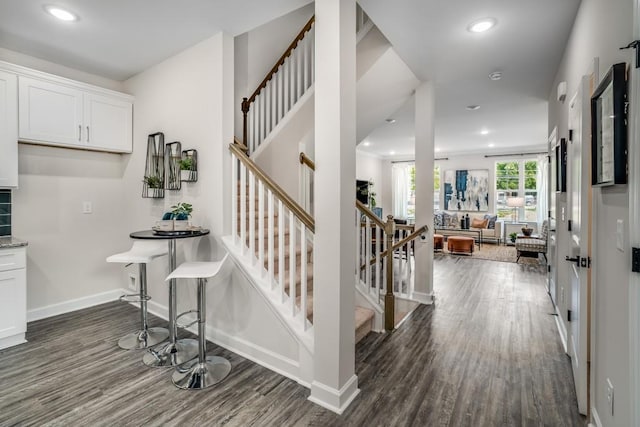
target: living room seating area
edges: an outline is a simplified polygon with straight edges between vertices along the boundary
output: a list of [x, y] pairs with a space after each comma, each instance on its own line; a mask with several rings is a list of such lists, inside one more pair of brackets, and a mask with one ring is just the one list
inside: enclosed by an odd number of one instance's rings
[[[464, 236], [468, 237], [479, 238], [480, 244], [489, 241], [499, 244], [501, 243], [503, 232], [503, 225], [502, 221], [498, 220], [497, 215], [489, 213], [463, 212], [455, 212], [451, 213], [444, 211], [438, 211], [434, 213], [434, 229], [436, 233], [445, 236]], [[468, 216], [470, 223], [468, 229], [461, 229], [462, 218]]]

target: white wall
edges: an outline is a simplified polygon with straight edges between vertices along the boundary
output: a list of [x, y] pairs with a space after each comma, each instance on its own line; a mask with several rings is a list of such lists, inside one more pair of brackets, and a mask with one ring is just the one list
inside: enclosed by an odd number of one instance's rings
[[[630, 426], [631, 403], [629, 399], [629, 351], [628, 274], [630, 261], [628, 234], [629, 206], [627, 185], [593, 190], [594, 208], [593, 239], [593, 293], [595, 310], [592, 314], [592, 327], [594, 343], [591, 366], [593, 373], [591, 404], [595, 409], [604, 426]], [[632, 53], [618, 50], [633, 39], [632, 34], [633, 6], [631, 1], [618, 0], [614, 1], [583, 0], [579, 11], [549, 97], [549, 132], [557, 125], [559, 137], [567, 137], [568, 103], [562, 104], [557, 102], [555, 89], [560, 81], [567, 81], [567, 100], [576, 92], [581, 77], [591, 71], [594, 57], [599, 57], [601, 77], [612, 64], [623, 61], [632, 62]], [[605, 380], [611, 378], [615, 391], [615, 416], [610, 416], [605, 393]], [[616, 248], [615, 229], [618, 218], [624, 221], [625, 229], [624, 253]], [[566, 238], [567, 231], [558, 227], [558, 239]]]
[[[122, 246], [129, 245], [127, 233], [134, 230], [147, 229], [177, 202], [182, 201], [192, 203], [194, 207], [192, 223], [211, 229], [211, 234], [206, 237], [177, 241], [177, 261], [219, 259], [225, 251], [219, 242], [222, 235], [230, 232], [227, 221], [230, 181], [228, 144], [233, 140], [233, 38], [223, 34], [218, 34], [145, 71], [126, 81], [125, 88], [136, 97], [134, 121], [134, 153], [128, 157], [124, 179], [124, 197], [128, 212], [126, 233], [122, 235]], [[242, 274], [235, 270], [230, 281], [208, 286], [207, 320], [212, 338], [227, 345], [247, 356], [263, 360], [291, 375], [295, 375], [298, 352], [298, 345]], [[181, 141], [183, 149], [198, 149], [198, 182], [184, 183], [180, 191], [165, 191], [165, 199], [141, 199], [142, 177], [144, 173], [147, 135], [159, 131], [165, 132], [165, 142]], [[149, 292], [152, 299], [151, 309], [165, 316], [168, 300], [168, 289], [164, 279], [169, 272], [166, 257], [153, 262], [148, 270]], [[182, 281], [178, 285], [178, 313], [194, 307], [196, 297], [195, 284]]]
[[[27, 309], [31, 311], [113, 290], [120, 285], [121, 270], [105, 262], [105, 258], [122, 248], [120, 237], [128, 231], [126, 219], [128, 213], [123, 196], [123, 155], [19, 144], [19, 188], [13, 191], [13, 235], [28, 241], [27, 256]], [[76, 70], [6, 49], [0, 48], [0, 60], [115, 90], [123, 90], [121, 83]], [[93, 214], [82, 214], [82, 201], [90, 201], [93, 205]]]

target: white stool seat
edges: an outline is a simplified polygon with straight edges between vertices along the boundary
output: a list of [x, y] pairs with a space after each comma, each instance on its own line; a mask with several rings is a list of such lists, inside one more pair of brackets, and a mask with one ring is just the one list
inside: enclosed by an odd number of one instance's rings
[[112, 263], [145, 263], [149, 263], [156, 258], [168, 254], [168, 248], [166, 243], [162, 241], [144, 240], [135, 240], [130, 250], [126, 252], [120, 253], [107, 257], [106, 261]]
[[228, 253], [221, 261], [207, 262], [187, 262], [183, 263], [171, 273], [167, 276], [166, 280], [175, 279], [187, 279], [210, 278], [216, 276], [220, 271], [228, 255]]

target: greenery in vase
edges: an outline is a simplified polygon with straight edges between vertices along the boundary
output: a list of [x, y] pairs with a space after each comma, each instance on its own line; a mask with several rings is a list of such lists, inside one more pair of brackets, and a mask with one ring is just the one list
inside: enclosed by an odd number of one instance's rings
[[155, 176], [151, 175], [153, 176], [144, 176], [143, 181], [149, 188], [156, 189], [161, 189], [163, 186], [162, 180], [159, 176]]
[[187, 220], [191, 215], [193, 209], [191, 204], [182, 202], [170, 207], [172, 208], [171, 214], [173, 219], [182, 220]]
[[515, 242], [517, 235], [517, 233], [515, 232], [513, 232], [509, 234], [509, 236], [512, 242]]

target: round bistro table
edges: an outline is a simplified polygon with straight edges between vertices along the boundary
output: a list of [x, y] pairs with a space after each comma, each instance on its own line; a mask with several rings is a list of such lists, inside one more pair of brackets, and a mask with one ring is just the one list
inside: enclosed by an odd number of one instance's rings
[[[198, 355], [198, 344], [197, 340], [191, 339], [177, 339], [177, 333], [176, 314], [177, 306], [176, 283], [176, 279], [169, 279], [169, 336], [168, 340], [153, 347], [143, 356], [143, 362], [148, 366], [156, 367], [171, 366], [176, 366], [186, 362], [194, 358]], [[207, 229], [198, 229], [200, 230], [178, 231], [161, 231], [147, 230], [132, 232], [129, 236], [134, 239], [161, 240], [168, 240], [169, 262], [169, 273], [173, 272], [176, 268], [176, 240], [192, 238], [204, 236], [211, 232]]]

